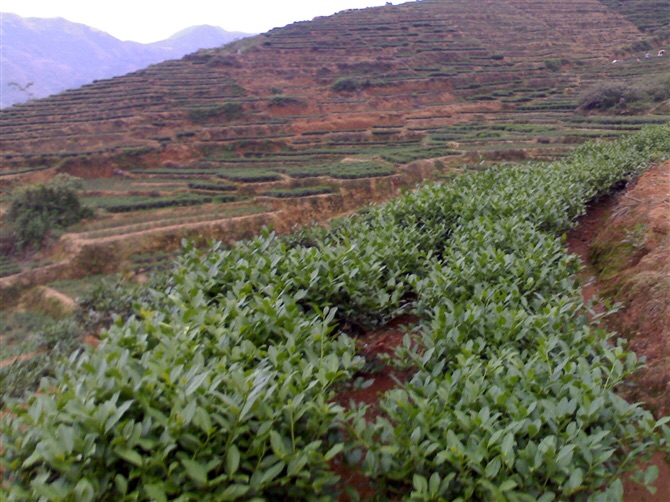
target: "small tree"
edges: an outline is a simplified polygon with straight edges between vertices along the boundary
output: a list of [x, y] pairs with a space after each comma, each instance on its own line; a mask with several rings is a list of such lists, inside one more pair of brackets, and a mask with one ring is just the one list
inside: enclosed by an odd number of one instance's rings
[[8, 211], [7, 216], [11, 223], [16, 237], [16, 246], [19, 252], [30, 248], [37, 249], [41, 248], [47, 235], [51, 230], [64, 228], [92, 215], [92, 209], [82, 206], [77, 195], [77, 190], [81, 188], [81, 180], [66, 174], [59, 174], [52, 180], [46, 183], [26, 186], [19, 189]]
[[8, 87], [14, 88], [23, 93], [28, 100], [33, 99], [34, 95], [29, 89], [33, 86], [33, 82], [29, 82], [23, 86], [17, 82], [12, 81], [8, 83]]
[[332, 90], [338, 92], [354, 92], [358, 90], [360, 86], [356, 80], [349, 78], [342, 78], [333, 83], [331, 87]]

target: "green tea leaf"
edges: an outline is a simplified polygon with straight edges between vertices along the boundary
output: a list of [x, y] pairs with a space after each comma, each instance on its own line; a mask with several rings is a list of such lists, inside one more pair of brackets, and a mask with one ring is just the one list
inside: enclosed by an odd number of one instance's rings
[[226, 471], [229, 477], [232, 477], [237, 471], [239, 467], [240, 463], [240, 452], [236, 445], [233, 444], [228, 450], [226, 457]]
[[86, 502], [95, 500], [95, 490], [93, 486], [87, 478], [83, 478], [78, 481], [75, 487], [74, 491], [76, 496], [77, 501], [81, 501]]
[[135, 451], [130, 449], [117, 447], [113, 450], [118, 456], [127, 461], [138, 467], [142, 467], [143, 463], [143, 459], [141, 455]]
[[513, 433], [508, 433], [503, 440], [501, 447], [501, 457], [503, 461], [506, 465], [510, 467], [513, 465], [515, 457], [514, 452], [514, 447], [515, 441]]
[[246, 495], [250, 491], [251, 487], [246, 485], [235, 484], [227, 487], [220, 495], [220, 500], [225, 501], [233, 501], [238, 500]]
[[328, 450], [328, 451], [324, 456], [324, 460], [327, 462], [331, 460], [344, 449], [344, 443], [338, 443]]
[[269, 468], [262, 474], [261, 479], [261, 484], [264, 485], [271, 483], [282, 471], [286, 465], [282, 460], [277, 463]]
[[164, 490], [162, 485], [158, 484], [148, 484], [144, 486], [146, 494], [153, 500], [157, 502], [167, 502], [167, 496]]
[[196, 461], [189, 459], [182, 459], [181, 462], [185, 468], [188, 475], [192, 479], [198, 483], [203, 484], [207, 484], [208, 478], [208, 473], [206, 467]]
[[415, 490], [420, 493], [424, 494], [428, 493], [428, 483], [426, 479], [422, 476], [418, 474], [413, 474], [413, 485]]

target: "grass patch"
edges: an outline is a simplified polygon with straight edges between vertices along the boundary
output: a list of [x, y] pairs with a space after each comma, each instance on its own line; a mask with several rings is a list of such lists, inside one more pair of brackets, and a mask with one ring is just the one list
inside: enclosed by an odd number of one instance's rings
[[[268, 212], [269, 208], [259, 205], [244, 205], [231, 207], [208, 207], [206, 211], [201, 208], [194, 207], [190, 208], [186, 207], [180, 209], [178, 214], [170, 215], [161, 215], [149, 213], [137, 213], [134, 217], [121, 220], [111, 220], [94, 222], [79, 230], [83, 238], [91, 239], [107, 237], [177, 225], [190, 224]], [[193, 214], [187, 214], [189, 210], [196, 210]]]
[[145, 273], [150, 271], [165, 270], [169, 268], [173, 263], [177, 255], [177, 252], [159, 251], [157, 252], [140, 254], [132, 256], [130, 260], [131, 269], [135, 272], [140, 272]]
[[47, 284], [47, 286], [60, 292], [76, 300], [77, 298], [86, 296], [95, 286], [106, 280], [109, 280], [110, 276], [96, 275], [80, 279], [64, 280], [54, 281], [54, 282]]
[[324, 186], [316, 186], [314, 187], [301, 187], [289, 189], [279, 189], [264, 191], [261, 195], [278, 198], [295, 198], [334, 193], [332, 187]]
[[226, 179], [231, 181], [252, 183], [277, 181], [281, 179], [281, 175], [275, 171], [264, 169], [246, 168], [228, 168], [226, 169], [219, 170], [217, 176], [220, 178]]
[[34, 336], [45, 328], [55, 322], [53, 318], [41, 312], [21, 312], [2, 310], [0, 313], [0, 324], [2, 327], [2, 333], [0, 347], [0, 361], [16, 355], [29, 352], [35, 349], [35, 345]]
[[214, 196], [201, 196], [196, 194], [180, 193], [173, 196], [167, 197], [117, 196], [109, 197], [96, 197], [82, 198], [89, 205], [114, 213], [120, 213], [134, 211], [156, 209], [180, 206], [189, 206], [215, 202]]
[[117, 192], [140, 191], [147, 191], [151, 190], [168, 191], [186, 188], [185, 182], [179, 182], [172, 179], [139, 179], [117, 178], [96, 178], [98, 179], [84, 180], [82, 190], [89, 191], [113, 191]]

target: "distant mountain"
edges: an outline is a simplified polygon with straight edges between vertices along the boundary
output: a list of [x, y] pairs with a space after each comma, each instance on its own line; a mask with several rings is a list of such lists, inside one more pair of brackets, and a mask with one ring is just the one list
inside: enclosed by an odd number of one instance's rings
[[176, 59], [202, 48], [213, 48], [250, 35], [239, 32], [227, 32], [221, 28], [210, 26], [196, 26], [181, 31], [166, 40], [149, 44], [118, 40], [105, 32], [60, 18], [47, 19], [37, 18], [24, 18], [14, 14], [2, 13], [0, 25], [0, 64], [2, 68], [0, 79], [0, 108], [31, 99], [48, 96], [70, 88], [75, 88], [97, 79], [102, 79], [125, 74], [168, 59]]
[[183, 55], [193, 52], [203, 48], [213, 48], [237, 39], [251, 35], [245, 33], [237, 32], [229, 32], [219, 27], [204, 25], [187, 28], [175, 34], [163, 41], [150, 44], [152, 47], [180, 52]]

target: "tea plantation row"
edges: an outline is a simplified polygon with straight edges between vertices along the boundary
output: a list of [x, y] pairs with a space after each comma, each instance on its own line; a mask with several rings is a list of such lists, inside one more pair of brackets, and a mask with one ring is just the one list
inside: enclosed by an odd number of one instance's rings
[[[5, 478], [3, 488], [11, 500], [335, 500], [342, 489], [332, 464], [346, 461], [370, 479], [380, 496], [413, 500], [621, 500], [621, 475], [649, 452], [668, 448], [670, 428], [637, 405], [624, 402], [615, 391], [637, 365], [637, 359], [587, 317], [574, 275], [579, 265], [564, 249], [560, 236], [585, 209], [586, 203], [670, 153], [670, 124], [663, 125], [614, 142], [584, 144], [564, 161], [543, 165], [498, 168], [465, 174], [448, 183], [426, 185], [394, 201], [332, 225], [330, 229], [312, 228], [283, 239], [269, 233], [226, 249], [217, 244], [204, 253], [187, 245], [165, 291], [156, 291], [137, 308], [141, 315], [111, 327], [98, 348], [75, 354], [58, 368], [56, 378], [43, 382], [42, 392], [12, 403], [2, 421]], [[375, 421], [365, 419], [365, 406], [341, 407], [335, 400], [365, 363], [344, 326], [376, 326], [408, 311], [419, 318], [418, 326], [407, 337], [392, 362], [412, 376], [406, 383], [384, 395]]]

